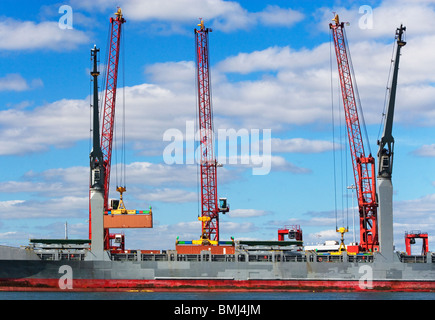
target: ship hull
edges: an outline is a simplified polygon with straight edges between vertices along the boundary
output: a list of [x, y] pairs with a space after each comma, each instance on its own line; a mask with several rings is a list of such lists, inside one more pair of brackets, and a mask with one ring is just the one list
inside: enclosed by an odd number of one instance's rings
[[370, 291], [435, 292], [435, 263], [392, 263], [374, 262], [370, 263], [328, 262], [246, 262], [180, 261], [60, 261], [28, 260], [0, 260], [0, 291], [201, 291], [344, 291]]

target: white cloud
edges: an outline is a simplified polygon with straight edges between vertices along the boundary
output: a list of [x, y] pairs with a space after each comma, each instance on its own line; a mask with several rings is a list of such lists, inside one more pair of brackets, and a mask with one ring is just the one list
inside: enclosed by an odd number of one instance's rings
[[290, 9], [283, 9], [278, 6], [274, 5], [268, 5], [263, 11], [256, 14], [261, 23], [267, 25], [289, 27], [300, 21], [304, 19], [304, 15], [298, 11]]
[[396, 247], [404, 249], [404, 235], [405, 231], [419, 230], [423, 232], [427, 232], [429, 235], [429, 248], [435, 246], [435, 239], [433, 235], [435, 234], [435, 194], [430, 194], [416, 199], [396, 201], [393, 204], [394, 234], [395, 243]]
[[143, 1], [139, 0], [127, 0], [123, 5], [123, 9], [126, 17], [133, 20], [149, 20], [153, 19], [177, 21], [177, 20], [187, 21], [185, 20], [197, 21], [199, 17], [206, 19], [211, 19], [223, 16], [232, 12], [235, 14], [240, 14], [242, 19], [245, 14], [239, 3], [230, 1], [214, 0], [206, 0], [202, 1], [194, 0], [179, 0], [168, 5], [162, 5], [162, 1], [154, 0]]
[[33, 79], [30, 83], [19, 74], [15, 73], [11, 74], [6, 74], [4, 77], [0, 78], [0, 91], [24, 91], [37, 88], [43, 86], [43, 83], [41, 79]]
[[70, 146], [80, 140], [89, 138], [89, 105], [83, 100], [68, 100], [64, 99], [32, 110], [22, 110], [10, 109], [0, 111], [0, 137], [3, 142], [0, 147], [0, 155], [15, 154], [25, 154], [31, 152], [45, 151], [51, 146], [63, 147]]
[[409, 219], [411, 211], [412, 213], [412, 218], [422, 219], [420, 223], [431, 225], [431, 221], [435, 219], [435, 215], [433, 214], [435, 211], [435, 194], [430, 194], [420, 198], [408, 200], [399, 201], [395, 203], [394, 212], [394, 216], [400, 219]]
[[51, 169], [41, 172], [30, 171], [26, 173], [17, 181], [5, 181], [0, 184], [0, 192], [12, 194], [17, 193], [25, 193], [37, 196], [39, 198], [53, 198], [67, 196], [71, 196], [82, 197], [88, 195], [89, 173], [89, 168], [85, 167], [71, 167], [69, 168], [65, 168]]
[[271, 172], [277, 172], [281, 171], [286, 172], [290, 172], [296, 174], [306, 174], [311, 173], [310, 169], [299, 167], [292, 163], [287, 161], [284, 157], [271, 155], [252, 155], [230, 156], [227, 161], [228, 165], [237, 168], [252, 168], [252, 175], [267, 175]]
[[59, 218], [86, 217], [85, 213], [86, 209], [89, 205], [89, 197], [82, 197], [66, 196], [64, 197], [50, 199], [45, 201], [39, 200], [16, 200], [0, 202], [0, 216], [2, 220], [34, 218]]
[[79, 45], [88, 42], [89, 38], [85, 32], [75, 29], [66, 29], [64, 30], [60, 28], [58, 22], [44, 22], [36, 23], [32, 21], [20, 21], [9, 18], [4, 18], [0, 23], [0, 36], [2, 40], [0, 43], [0, 49], [5, 50], [25, 50], [48, 49], [57, 51], [61, 51], [69, 49], [73, 49]]
[[0, 204], [0, 210], [8, 210], [12, 208], [17, 205], [22, 204], [26, 201], [23, 200], [10, 200], [6, 201], [1, 201]]
[[289, 47], [273, 47], [249, 53], [241, 53], [233, 57], [230, 57], [219, 63], [216, 69], [223, 74], [228, 73], [234, 73], [247, 74], [255, 72], [264, 72], [264, 76], [256, 80], [248, 80], [230, 83], [221, 79], [218, 83], [214, 82], [214, 106], [228, 117], [240, 119], [240, 126], [251, 128], [268, 128], [281, 130], [293, 124], [301, 125], [319, 122], [330, 121], [331, 116], [330, 105], [330, 90], [329, 45], [323, 44], [311, 50], [304, 49], [294, 50]]
[[[318, 153], [328, 151], [332, 151], [334, 148], [334, 144], [329, 141], [315, 140], [311, 140], [302, 138], [284, 139], [276, 138], [272, 138], [272, 152], [281, 152], [304, 153]], [[337, 145], [336, 148], [340, 148]]]
[[223, 234], [227, 234], [231, 236], [235, 234], [245, 233], [249, 233], [258, 230], [258, 226], [257, 228], [252, 222], [238, 223], [234, 222], [222, 221], [224, 219], [221, 219], [219, 228], [221, 233]]
[[159, 189], [159, 188], [152, 191], [153, 192], [148, 192], [140, 195], [139, 198], [145, 200], [150, 203], [154, 203], [159, 201], [162, 202], [177, 203], [194, 202], [198, 202], [198, 194], [195, 192], [190, 192], [185, 190], [179, 189], [175, 189], [165, 188]]
[[287, 161], [283, 157], [279, 156], [272, 156], [272, 162], [271, 169], [272, 167], [272, 172], [281, 171], [289, 172], [297, 174], [307, 174], [311, 173], [311, 170], [307, 168], [299, 167]]
[[[331, 76], [334, 88], [334, 102], [342, 104], [339, 92], [335, 54], [332, 49], [333, 70], [331, 75], [330, 65], [330, 43], [323, 43], [311, 49], [304, 48], [296, 50], [289, 47], [272, 47], [257, 51], [242, 53], [227, 58], [217, 64], [216, 70], [223, 75], [234, 73], [245, 75], [260, 73], [252, 79], [230, 83], [222, 80], [220, 75], [218, 83], [214, 82], [215, 106], [233, 117], [240, 117], [244, 126], [256, 127], [261, 126], [282, 129], [289, 125], [295, 125], [331, 122]], [[435, 93], [435, 67], [427, 53], [435, 50], [435, 37], [413, 33], [407, 39], [408, 43], [402, 50], [395, 116], [395, 122], [427, 126], [435, 123], [435, 113], [432, 107], [432, 98]], [[380, 123], [387, 84], [388, 72], [392, 55], [395, 27], [389, 31], [389, 37], [379, 40], [354, 37], [348, 41], [356, 76], [353, 82], [357, 83], [361, 99], [365, 120], [368, 125]], [[431, 12], [435, 16], [435, 9]]]
[[435, 144], [430, 144], [432, 145], [424, 145], [418, 149], [413, 152], [416, 155], [424, 157], [435, 157]]
[[197, 180], [197, 169], [195, 165], [190, 165], [186, 166], [182, 165], [177, 165], [155, 164], [147, 162], [134, 162], [126, 165], [127, 181], [130, 183], [145, 184], [149, 186], [172, 186], [176, 185], [189, 186], [196, 186]]
[[[197, 173], [196, 166], [182, 166], [159, 164], [155, 164], [147, 162], [134, 162], [126, 165], [126, 179], [133, 192], [128, 193], [134, 195], [139, 199], [145, 199], [150, 201], [179, 202], [197, 201], [197, 196], [195, 192], [190, 192], [180, 189], [172, 189], [168, 187], [195, 187], [197, 182]], [[40, 172], [36, 172], [32, 170], [26, 173], [17, 181], [3, 181], [0, 185], [0, 192], [13, 194], [16, 193], [26, 193], [37, 196], [39, 198], [60, 198], [66, 196], [72, 196], [79, 197], [88, 196], [89, 178], [89, 167], [75, 167], [50, 169]], [[113, 163], [112, 167], [111, 184], [114, 187], [116, 178], [116, 171], [121, 171], [116, 167], [122, 165]], [[23, 203], [25, 201], [19, 200], [15, 200], [11, 202], [4, 202], [0, 204], [6, 207]], [[142, 192], [142, 188], [156, 188], [151, 191]], [[166, 186], [163, 188], [158, 188], [160, 186]], [[116, 188], [112, 187], [111, 191]], [[221, 179], [221, 182], [226, 181]]]
[[194, 87], [196, 72], [195, 65], [193, 61], [181, 61], [177, 62], [173, 62], [157, 63], [150, 65], [146, 66], [145, 70], [145, 74], [149, 75], [149, 80], [156, 84], [160, 84], [169, 87], [174, 90], [186, 89], [192, 91], [194, 94]]
[[229, 216], [231, 218], [244, 218], [259, 217], [263, 216], [268, 215], [271, 213], [269, 212], [264, 210], [252, 209], [233, 209], [235, 210], [230, 210], [230, 212], [226, 215]]
[[19, 233], [15, 231], [11, 231], [11, 232], [0, 233], [0, 239], [4, 240], [8, 240], [14, 237]]
[[281, 47], [271, 47], [266, 49], [249, 53], [239, 53], [237, 56], [228, 58], [218, 64], [217, 69], [222, 72], [235, 72], [243, 74], [259, 71], [277, 70], [283, 67], [287, 67], [291, 65], [292, 57], [289, 47], [279, 48]]
[[199, 22], [198, 18], [203, 18], [207, 27], [211, 27], [222, 32], [230, 32], [236, 29], [241, 30], [245, 30], [258, 24], [269, 26], [290, 27], [304, 18], [303, 14], [295, 10], [268, 5], [263, 11], [257, 12], [250, 12], [242, 7], [239, 2], [234, 1], [214, 0], [183, 0], [171, 1], [169, 5], [164, 5], [161, 0], [149, 0], [145, 1], [139, 0], [110, 1], [102, 0], [95, 1], [75, 0], [71, 0], [72, 7], [82, 8], [89, 11], [94, 10], [110, 10], [114, 11], [118, 5], [122, 8], [124, 15], [127, 20], [140, 21], [150, 21], [154, 26], [158, 30], [171, 33], [186, 33], [180, 26], [189, 23], [192, 27]]
[[341, 7], [325, 7], [318, 9], [314, 16], [318, 18], [318, 24], [317, 29], [322, 32], [328, 33], [329, 25], [334, 17], [334, 13], [338, 14], [341, 22], [350, 22], [346, 28], [348, 37], [350, 41], [383, 38], [388, 38], [394, 35], [396, 28], [403, 24], [414, 34], [431, 34], [435, 25], [434, 20], [434, 8], [433, 3], [423, 2], [424, 1], [385, 0], [378, 6], [369, 6], [372, 10], [372, 14], [371, 19], [374, 25], [370, 26], [367, 23], [367, 11], [360, 11], [361, 3], [347, 8]]

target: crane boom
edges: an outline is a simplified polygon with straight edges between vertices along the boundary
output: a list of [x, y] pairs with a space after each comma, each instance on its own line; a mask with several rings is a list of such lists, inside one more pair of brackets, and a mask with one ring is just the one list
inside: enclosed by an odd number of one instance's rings
[[333, 35], [339, 75], [347, 128], [352, 161], [353, 170], [358, 201], [360, 222], [360, 250], [368, 252], [378, 251], [377, 220], [377, 208], [374, 158], [370, 155], [366, 156], [361, 132], [361, 128], [358, 113], [358, 106], [354, 88], [356, 88], [353, 82], [350, 64], [350, 56], [347, 49], [347, 44], [344, 27], [344, 23], [340, 23], [338, 15], [332, 20], [336, 23], [329, 25]]
[[206, 243], [212, 241], [219, 242], [219, 212], [228, 212], [229, 208], [226, 203], [226, 199], [219, 199], [224, 203], [219, 206], [217, 194], [217, 163], [214, 151], [213, 116], [211, 101], [209, 64], [209, 55], [208, 36], [211, 29], [205, 27], [202, 19], [199, 25], [199, 30], [195, 29], [197, 72], [198, 99], [199, 109], [199, 125], [201, 152], [200, 172], [201, 188], [201, 217], [198, 218], [202, 223], [202, 233], [201, 237]]
[[111, 17], [110, 20], [111, 26], [109, 47], [107, 71], [106, 86], [102, 123], [101, 146], [104, 162], [105, 171], [104, 180], [104, 210], [108, 209], [110, 177], [111, 166], [112, 148], [116, 98], [118, 71], [118, 67], [120, 48], [121, 34], [122, 24], [126, 22], [126, 21], [123, 17], [120, 7], [115, 14], [116, 18]]
[[213, 135], [213, 125], [210, 88], [209, 57], [208, 48], [208, 36], [211, 29], [204, 27], [203, 21], [201, 21], [200, 30], [195, 29], [197, 54], [197, 70], [198, 92], [199, 114], [199, 123], [201, 154], [200, 170], [201, 190], [201, 206], [202, 238], [206, 240], [219, 241], [219, 223], [217, 191], [217, 162], [214, 156]]
[[383, 135], [378, 143], [379, 147], [378, 156], [378, 176], [380, 176], [391, 179], [394, 148], [394, 139], [392, 135], [393, 120], [396, 96], [398, 77], [399, 65], [401, 52], [401, 48], [407, 44], [403, 39], [403, 35], [407, 28], [402, 25], [396, 30], [397, 48], [394, 63], [394, 67], [389, 99], [388, 107], [385, 120]]

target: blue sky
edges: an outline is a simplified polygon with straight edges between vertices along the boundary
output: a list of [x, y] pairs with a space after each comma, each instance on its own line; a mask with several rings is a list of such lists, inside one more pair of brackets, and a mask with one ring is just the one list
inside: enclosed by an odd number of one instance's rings
[[[227, 163], [219, 170], [218, 194], [229, 199], [231, 213], [221, 217], [221, 239], [276, 239], [278, 228], [291, 224], [301, 224], [307, 244], [340, 238], [335, 231], [337, 210], [339, 226], [348, 223], [352, 230], [352, 194], [345, 192], [346, 187], [354, 183], [344, 137], [340, 140], [340, 108], [336, 66], [331, 67], [329, 24], [334, 11], [351, 24], [346, 27], [372, 153], [376, 155], [395, 30], [402, 22], [407, 28], [407, 46], [403, 48], [393, 134], [396, 140], [393, 180], [394, 190], [394, 227], [396, 248], [404, 250], [404, 231], [418, 229], [430, 233], [430, 248], [434, 246], [435, 173], [433, 169], [435, 153], [433, 98], [435, 94], [435, 68], [431, 54], [434, 49], [435, 1], [425, 0], [405, 1], [265, 1], [181, 0], [177, 1], [138, 0], [98, 1], [72, 0], [68, 1], [3, 1], [0, 25], [0, 128], [2, 173], [0, 187], [0, 244], [23, 245], [31, 238], [58, 238], [64, 236], [64, 222], [68, 222], [70, 238], [85, 238], [87, 234], [90, 133], [90, 50], [95, 43], [105, 55], [110, 18], [120, 5], [126, 19], [118, 98], [119, 112], [125, 91], [127, 157], [126, 206], [131, 209], [142, 209], [152, 205], [154, 210], [154, 229], [125, 230], [128, 248], [173, 248], [176, 237], [188, 240], [199, 238], [197, 165], [165, 163], [163, 153], [170, 142], [162, 140], [166, 131], [174, 129], [186, 135], [186, 122], [195, 121], [196, 111], [194, 30], [201, 16], [213, 31], [209, 36], [215, 128], [225, 130], [272, 130], [272, 165], [269, 174], [253, 175], [253, 166], [241, 164], [242, 153], [236, 165]], [[73, 14], [72, 29], [59, 29], [59, 7], [69, 5]], [[367, 10], [360, 12], [362, 6], [371, 7], [373, 24], [365, 28]], [[332, 141], [332, 115], [335, 120], [336, 141]], [[333, 146], [335, 142], [337, 166], [333, 166]], [[331, 75], [333, 80], [333, 100], [331, 96]], [[334, 188], [334, 171], [338, 182]], [[332, 99], [335, 112], [331, 113]]]

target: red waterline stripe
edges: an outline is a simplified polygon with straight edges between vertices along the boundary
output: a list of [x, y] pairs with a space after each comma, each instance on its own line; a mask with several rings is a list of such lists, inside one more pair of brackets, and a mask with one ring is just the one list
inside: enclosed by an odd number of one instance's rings
[[337, 280], [207, 280], [173, 279], [151, 280], [141, 280], [133, 279], [129, 280], [119, 279], [74, 279], [72, 285], [73, 289], [60, 289], [58, 279], [37, 279], [27, 278], [25, 279], [0, 279], [0, 291], [111, 291], [228, 291], [322, 291], [329, 292], [338, 291], [362, 291], [417, 292], [435, 292], [435, 281], [372, 281], [372, 289], [361, 287], [359, 281]]

